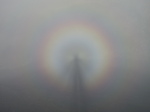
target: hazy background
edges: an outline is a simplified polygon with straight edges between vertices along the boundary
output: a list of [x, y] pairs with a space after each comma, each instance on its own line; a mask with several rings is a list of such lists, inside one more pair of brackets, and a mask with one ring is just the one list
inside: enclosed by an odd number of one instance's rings
[[150, 111], [150, 106], [149, 108], [150, 100], [150, 54], [149, 50], [150, 46], [150, 0], [0, 0], [0, 111], [3, 112], [68, 112], [70, 107], [69, 103], [70, 101], [70, 92], [65, 92], [58, 87], [45, 80], [42, 73], [39, 72], [37, 65], [37, 56], [38, 46], [43, 37], [40, 37], [40, 32], [46, 23], [50, 23], [52, 18], [59, 16], [61, 20], [61, 14], [65, 13], [71, 9], [77, 10], [77, 13], [81, 11], [83, 15], [84, 13], [93, 10], [104, 18], [107, 18], [108, 24], [110, 23], [116, 27], [109, 29], [116, 33], [122, 32], [117, 42], [112, 43], [118, 48], [117, 57], [120, 60], [113, 74], [113, 78], [109, 79], [110, 82], [101, 87], [97, 86], [95, 90], [89, 91], [88, 95], [89, 107], [88, 106], [90, 112], [146, 112]]

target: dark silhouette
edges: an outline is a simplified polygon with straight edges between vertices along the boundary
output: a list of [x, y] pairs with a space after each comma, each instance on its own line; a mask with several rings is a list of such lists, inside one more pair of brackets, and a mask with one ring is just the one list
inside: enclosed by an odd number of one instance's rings
[[79, 59], [78, 56], [75, 56], [72, 64], [73, 64], [72, 70], [73, 80], [73, 88], [72, 86], [73, 91], [71, 92], [73, 92], [72, 96], [73, 94], [72, 101], [71, 112], [87, 112], [87, 100], [85, 92], [84, 82], [83, 80], [83, 76], [80, 63], [82, 60]]

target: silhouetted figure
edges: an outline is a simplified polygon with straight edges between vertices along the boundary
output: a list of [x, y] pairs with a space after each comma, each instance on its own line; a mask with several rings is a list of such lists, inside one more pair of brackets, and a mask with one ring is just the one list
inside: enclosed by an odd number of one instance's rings
[[87, 112], [87, 104], [85, 90], [83, 78], [83, 76], [80, 63], [81, 63], [82, 60], [79, 59], [78, 56], [75, 56], [72, 62], [73, 67], [72, 68], [73, 81], [73, 85], [72, 90], [73, 88], [73, 94], [72, 105], [71, 112]]

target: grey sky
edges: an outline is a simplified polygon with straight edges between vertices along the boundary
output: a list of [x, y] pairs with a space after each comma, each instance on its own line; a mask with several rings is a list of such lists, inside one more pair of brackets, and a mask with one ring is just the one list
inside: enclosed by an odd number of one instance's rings
[[[108, 112], [112, 111], [117, 112], [121, 112], [125, 111], [132, 112], [141, 112], [150, 110], [148, 106], [150, 89], [149, 90], [150, 73], [149, 69], [150, 65], [150, 1], [148, 0], [0, 0], [0, 92], [1, 90], [0, 97], [2, 97], [2, 101], [0, 101], [0, 111], [5, 112], [24, 112], [31, 112], [39, 110], [39, 112], [47, 112], [52, 108], [56, 111], [61, 111], [61, 110], [67, 111], [67, 104], [69, 101], [67, 95], [68, 93], [62, 92], [62, 87], [59, 86], [59, 82], [55, 83], [45, 81], [46, 77], [41, 73], [39, 73], [37, 53], [44, 34], [47, 30], [47, 26], [51, 29], [53, 29], [52, 23], [56, 19], [62, 21], [67, 18], [82, 14], [84, 20], [87, 14], [95, 22], [100, 20], [92, 18], [104, 18], [104, 23], [114, 35], [120, 35], [109, 37], [115, 41], [111, 41], [117, 50], [116, 57], [117, 61], [117, 65], [112, 74], [113, 78], [110, 78], [107, 84], [106, 83], [102, 89], [98, 84], [95, 90], [91, 90], [90, 93], [91, 109], [95, 109], [91, 112], [107, 111]], [[71, 12], [76, 12], [76, 15], [75, 15]], [[57, 108], [57, 103], [60, 109]], [[128, 100], [124, 99], [128, 98]]]

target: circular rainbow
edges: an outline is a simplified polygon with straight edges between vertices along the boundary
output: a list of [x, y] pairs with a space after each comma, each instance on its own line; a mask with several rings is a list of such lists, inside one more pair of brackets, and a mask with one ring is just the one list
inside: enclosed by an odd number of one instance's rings
[[53, 54], [52, 50], [64, 39], [61, 37], [67, 33], [73, 31], [77, 29], [81, 31], [90, 35], [90, 34], [94, 37], [90, 40], [93, 40], [95, 45], [100, 48], [97, 48], [98, 55], [103, 57], [102, 59], [102, 63], [100, 62], [102, 65], [103, 66], [99, 66], [97, 71], [95, 72], [97, 73], [91, 74], [91, 75], [87, 83], [88, 88], [92, 88], [90, 89], [103, 84], [108, 81], [105, 81], [111, 77], [111, 73], [115, 67], [115, 62], [114, 64], [115, 58], [115, 51], [112, 44], [111, 44], [109, 36], [106, 33], [102, 28], [93, 22], [88, 21], [80, 19], [72, 19], [70, 20], [64, 21], [53, 27], [53, 29], [48, 32], [41, 43], [42, 43], [39, 52], [39, 64], [38, 64], [41, 71], [47, 78], [51, 83], [52, 81], [55, 85], [59, 84], [58, 85], [64, 88], [66, 87], [62, 82], [60, 77], [58, 76], [57, 69], [54, 68], [52, 64], [53, 59], [51, 59]]

